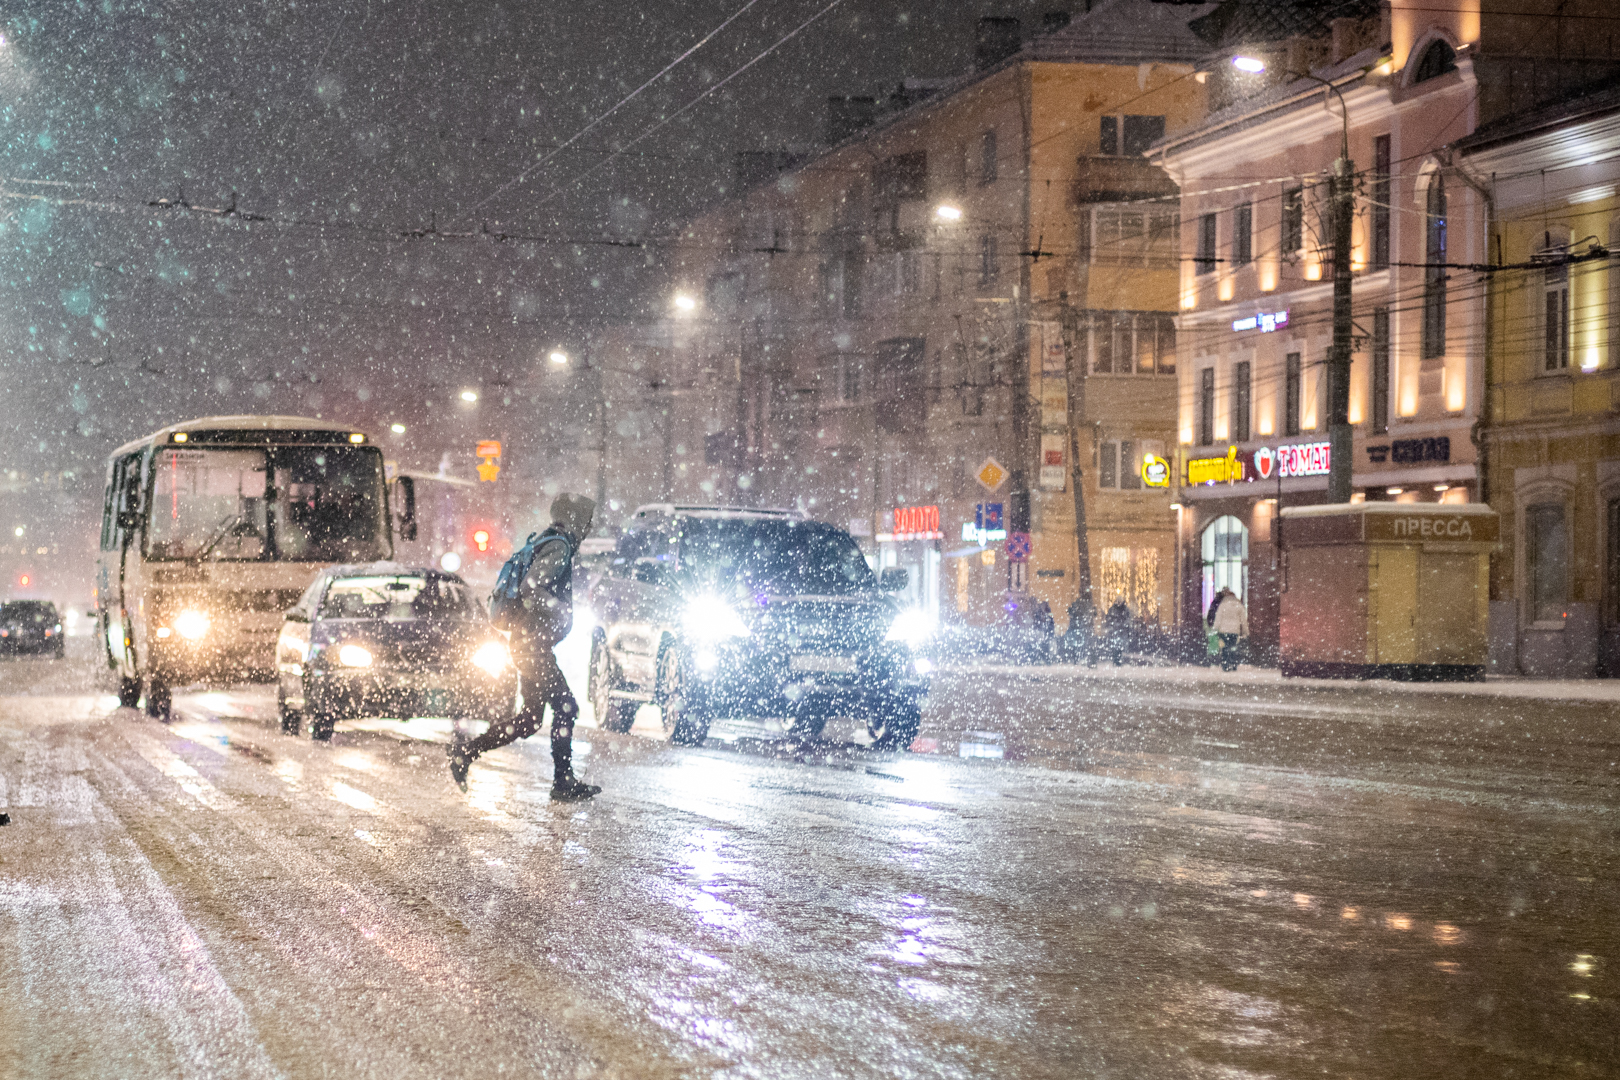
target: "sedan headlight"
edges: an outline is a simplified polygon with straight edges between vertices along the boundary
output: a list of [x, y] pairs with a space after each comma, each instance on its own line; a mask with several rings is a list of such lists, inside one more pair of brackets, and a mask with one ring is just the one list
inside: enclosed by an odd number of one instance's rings
[[511, 665], [511, 658], [509, 650], [503, 643], [491, 640], [481, 645], [472, 655], [471, 662], [492, 677], [502, 675]]
[[697, 641], [712, 642], [748, 636], [751, 632], [736, 610], [717, 596], [699, 596], [690, 602], [683, 613], [682, 620], [683, 629], [687, 636]]
[[196, 610], [188, 609], [180, 612], [173, 621], [173, 628], [181, 637], [189, 641], [197, 641], [206, 635], [210, 628], [211, 622], [207, 614]]
[[933, 636], [934, 626], [924, 611], [917, 608], [908, 608], [897, 615], [886, 636], [887, 640], [901, 642], [914, 649], [920, 647]]
[[361, 645], [353, 644], [347, 644], [340, 647], [338, 654], [339, 663], [346, 667], [363, 668], [371, 666], [373, 662], [373, 657], [370, 651]]

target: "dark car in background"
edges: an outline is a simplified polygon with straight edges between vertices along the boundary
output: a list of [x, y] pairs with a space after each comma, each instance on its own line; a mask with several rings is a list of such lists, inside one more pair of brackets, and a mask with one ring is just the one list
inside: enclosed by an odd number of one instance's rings
[[607, 573], [592, 590], [593, 633], [589, 694], [600, 725], [627, 731], [641, 702], [657, 703], [673, 742], [701, 744], [714, 717], [783, 717], [796, 737], [814, 738], [832, 716], [864, 720], [876, 747], [904, 750], [916, 735], [931, 664], [920, 651], [929, 635], [921, 611], [900, 608], [891, 594], [906, 585], [903, 569], [875, 575], [852, 538], [842, 529], [785, 512], [662, 505], [640, 508], [619, 540]]
[[44, 600], [12, 600], [0, 603], [0, 654], [17, 655], [33, 655], [48, 654], [59, 660], [64, 654], [64, 638], [61, 618], [54, 604]]
[[483, 607], [462, 578], [436, 569], [407, 567], [388, 562], [333, 567], [321, 573], [286, 616], [277, 643], [278, 701], [282, 731], [297, 735], [305, 719], [313, 739], [329, 739], [338, 720], [366, 717], [408, 718], [426, 716], [494, 721], [513, 714], [518, 681], [503, 637], [493, 628]]

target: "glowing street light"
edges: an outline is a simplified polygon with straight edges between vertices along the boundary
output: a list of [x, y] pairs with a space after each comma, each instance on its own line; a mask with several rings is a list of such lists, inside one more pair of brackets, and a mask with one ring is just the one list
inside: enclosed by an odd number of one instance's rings
[[469, 389], [461, 392], [460, 397], [464, 402], [472, 403], [478, 401], [478, 396], [477, 392]]
[[398, 423], [392, 423], [390, 430], [397, 435], [405, 433], [406, 429], [405, 425]]
[[692, 296], [682, 293], [676, 295], [674, 299], [674, 305], [680, 312], [694, 312], [698, 304]]
[[1255, 57], [1237, 56], [1232, 59], [1233, 66], [1241, 71], [1252, 74], [1257, 74], [1265, 71], [1266, 67], [1264, 60]]
[[560, 350], [555, 350], [550, 353], [548, 359], [551, 364], [560, 366], [565, 365], [569, 362], [569, 358], [567, 354]]
[[956, 221], [962, 218], [962, 210], [958, 207], [948, 204], [942, 204], [936, 208], [936, 216], [940, 219], [946, 221]]

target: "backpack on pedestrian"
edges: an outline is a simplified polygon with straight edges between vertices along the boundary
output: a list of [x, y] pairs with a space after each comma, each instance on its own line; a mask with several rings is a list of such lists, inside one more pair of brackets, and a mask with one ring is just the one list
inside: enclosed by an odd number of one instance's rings
[[492, 623], [499, 629], [510, 633], [519, 629], [526, 623], [527, 613], [523, 606], [521, 594], [522, 585], [541, 547], [548, 542], [557, 541], [564, 545], [566, 559], [571, 559], [574, 552], [573, 544], [565, 534], [551, 527], [541, 532], [530, 534], [522, 547], [513, 553], [502, 566], [490, 599], [490, 614]]

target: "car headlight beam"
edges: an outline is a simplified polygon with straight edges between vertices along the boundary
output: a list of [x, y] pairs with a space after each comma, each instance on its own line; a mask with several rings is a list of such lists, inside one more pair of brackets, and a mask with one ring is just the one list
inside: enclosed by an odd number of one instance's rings
[[211, 621], [206, 613], [193, 609], [188, 609], [180, 612], [173, 621], [173, 630], [188, 641], [197, 641], [204, 637], [210, 629]]
[[687, 606], [682, 615], [682, 626], [687, 637], [700, 642], [713, 642], [747, 636], [752, 632], [734, 608], [718, 596], [697, 596]]
[[508, 647], [501, 642], [492, 640], [484, 643], [471, 655], [471, 662], [492, 677], [499, 676], [511, 667], [511, 657]]
[[374, 660], [371, 652], [363, 646], [356, 644], [345, 644], [338, 649], [338, 662], [345, 667], [360, 668], [370, 667]]

